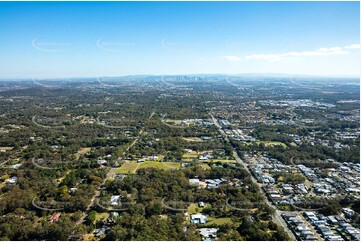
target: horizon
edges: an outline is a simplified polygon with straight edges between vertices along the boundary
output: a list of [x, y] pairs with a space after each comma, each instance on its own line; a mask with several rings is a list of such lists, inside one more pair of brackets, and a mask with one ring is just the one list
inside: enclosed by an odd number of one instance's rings
[[138, 77], [165, 77], [170, 76], [168, 77], [175, 76], [222, 76], [245, 77], [271, 77], [277, 78], [275, 77], [288, 78], [305, 78], [303, 79], [312, 78], [324, 78], [347, 79], [360, 79], [360, 76], [352, 75], [319, 75], [298, 74], [280, 73], [240, 73], [236, 74], [220, 73], [189, 73], [187, 74], [129, 74], [125, 75], [103, 76], [70, 76], [48, 77], [44, 77], [40, 78], [34, 77], [28, 77], [6, 78], [1, 78], [0, 76], [0, 81], [23, 81], [42, 80], [53, 81], [62, 80], [69, 79], [67, 80], [78, 79], [105, 78], [103, 77], [110, 78]]
[[226, 75], [263, 74], [304, 75], [328, 77], [360, 77], [360, 2], [355, 2], [0, 2], [0, 28], [4, 37], [0, 41], [0, 51], [2, 55], [0, 62], [0, 79], [49, 78], [89, 78], [99, 76], [159, 75], [209, 75], [221, 73]]

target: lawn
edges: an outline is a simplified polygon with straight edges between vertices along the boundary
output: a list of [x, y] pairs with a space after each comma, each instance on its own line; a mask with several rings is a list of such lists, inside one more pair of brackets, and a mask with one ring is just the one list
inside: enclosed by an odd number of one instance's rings
[[85, 148], [81, 148], [77, 151], [76, 156], [78, 160], [81, 154], [82, 155], [83, 155], [91, 151], [91, 148], [89, 147], [83, 147]]
[[180, 168], [180, 163], [174, 162], [166, 162], [150, 161], [146, 161], [141, 163], [140, 164], [139, 168], [154, 168], [168, 170], [173, 169]]
[[183, 137], [184, 140], [190, 142], [202, 142], [203, 140], [201, 138], [197, 137]]
[[187, 153], [183, 155], [183, 158], [188, 159], [190, 159], [191, 157], [191, 159], [195, 157], [196, 158], [200, 155], [206, 153], [212, 153], [212, 151], [202, 151], [196, 152], [198, 151], [193, 151], [188, 153]]
[[281, 142], [273, 141], [257, 141], [256, 144], [258, 144], [263, 143], [266, 147], [281, 146], [284, 148], [287, 148], [287, 145]]
[[211, 205], [210, 204], [206, 204], [204, 208], [203, 206], [203, 208], [198, 206], [198, 203], [191, 203], [188, 208], [187, 213], [188, 211], [188, 214], [200, 213], [204, 210], [203, 209], [207, 208], [211, 208]]
[[130, 161], [125, 163], [120, 167], [115, 169], [116, 172], [119, 173], [127, 174], [130, 173], [135, 173], [135, 172], [138, 167], [140, 163], [138, 163], [135, 161]]
[[[190, 215], [192, 214], [200, 212], [200, 209], [199, 209], [197, 204], [195, 203], [191, 203], [189, 206], [187, 211], [189, 215], [190, 213]], [[198, 207], [198, 211], [197, 209]]]
[[135, 173], [137, 169], [144, 168], [154, 168], [167, 170], [180, 168], [180, 163], [174, 162], [167, 162], [151, 161], [147, 161], [139, 163], [138, 163], [135, 161], [130, 161], [132, 162], [128, 162], [124, 163], [121, 167], [115, 169], [116, 172], [119, 173], [127, 174], [128, 173]]
[[109, 217], [109, 213], [105, 212], [103, 213], [97, 213], [96, 216], [96, 221], [99, 221], [107, 219]]
[[85, 154], [91, 151], [91, 147], [85, 147], [80, 149], [79, 149], [77, 153], [80, 154]]
[[230, 219], [232, 218], [220, 218], [208, 217], [207, 220], [207, 224], [223, 225], [226, 224], [233, 224], [232, 220]]
[[205, 164], [201, 164], [200, 166], [205, 170], [211, 169], [211, 167], [209, 165]]
[[179, 125], [182, 123], [182, 120], [179, 120], [167, 119], [162, 120], [167, 123], [171, 123]]

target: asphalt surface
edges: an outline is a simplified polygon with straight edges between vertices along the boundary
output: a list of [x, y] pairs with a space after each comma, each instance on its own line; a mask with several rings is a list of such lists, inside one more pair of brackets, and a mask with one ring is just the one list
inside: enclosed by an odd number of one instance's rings
[[[282, 211], [278, 210], [276, 206], [273, 205], [271, 201], [269, 201], [269, 200], [262, 188], [261, 184], [259, 184], [252, 174], [248, 168], [247, 163], [246, 165], [242, 159], [241, 160], [234, 148], [232, 146], [233, 152], [233, 156], [237, 162], [243, 166], [250, 175], [250, 176], [252, 180], [259, 188], [261, 192], [264, 197], [267, 204], [275, 210], [275, 212], [272, 216], [272, 220], [277, 224], [282, 227], [283, 227], [286, 232], [293, 241], [297, 241], [297, 240], [293, 233], [288, 227], [285, 221], [281, 216], [282, 212]], [[224, 131], [223, 131], [221, 126], [212, 114], [211, 115], [213, 122], [219, 130], [222, 135], [227, 142], [230, 143], [230, 141], [228, 137]]]

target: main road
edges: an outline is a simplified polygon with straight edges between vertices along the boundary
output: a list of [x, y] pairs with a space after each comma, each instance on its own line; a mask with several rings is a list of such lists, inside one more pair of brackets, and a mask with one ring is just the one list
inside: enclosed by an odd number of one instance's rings
[[[297, 240], [293, 233], [292, 232], [288, 227], [281, 215], [282, 213], [281, 211], [277, 209], [277, 207], [272, 204], [269, 200], [264, 191], [262, 188], [261, 184], [259, 184], [250, 171], [246, 163], [242, 160], [234, 149], [233, 145], [232, 147], [233, 151], [232, 152], [233, 156], [237, 162], [243, 166], [249, 174], [252, 180], [259, 188], [268, 206], [272, 207], [275, 211], [275, 212], [272, 216], [273, 221], [279, 225], [279, 226], [283, 227], [286, 232], [292, 240], [296, 241]], [[227, 142], [231, 144], [230, 141], [228, 137], [224, 131], [221, 126], [211, 113], [210, 115], [214, 124], [219, 130], [222, 135], [226, 141]]]

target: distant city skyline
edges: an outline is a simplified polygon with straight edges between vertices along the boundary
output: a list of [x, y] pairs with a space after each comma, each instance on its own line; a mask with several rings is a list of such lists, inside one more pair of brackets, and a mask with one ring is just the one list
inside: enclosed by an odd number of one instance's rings
[[360, 77], [360, 2], [353, 2], [0, 2], [0, 79], [35, 78], [75, 78], [105, 76], [146, 75], [226, 74], [230, 75], [274, 73], [317, 76]]

